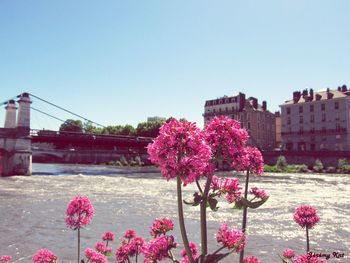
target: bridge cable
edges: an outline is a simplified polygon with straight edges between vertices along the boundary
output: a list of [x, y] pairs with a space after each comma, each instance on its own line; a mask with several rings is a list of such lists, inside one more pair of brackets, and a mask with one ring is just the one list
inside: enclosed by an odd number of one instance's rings
[[[35, 108], [31, 106], [31, 109], [38, 112], [53, 118], [57, 120], [62, 122], [63, 123], [67, 122], [66, 121], [62, 119], [59, 118], [47, 113]], [[70, 123], [71, 125], [81, 128], [81, 127], [71, 122]]]
[[[106, 128], [106, 126], [93, 121], [86, 118], [69, 110], [63, 108], [57, 105], [46, 100], [34, 95], [30, 93], [29, 94], [29, 95], [44, 102], [49, 104], [59, 109], [69, 113], [82, 119], [83, 119], [88, 122], [93, 123], [104, 128]], [[52, 116], [52, 117], [56, 118], [53, 116]]]
[[1, 103], [0, 102], [0, 106], [7, 104], [10, 100], [13, 100], [20, 97], [21, 95], [22, 94], [15, 96]]

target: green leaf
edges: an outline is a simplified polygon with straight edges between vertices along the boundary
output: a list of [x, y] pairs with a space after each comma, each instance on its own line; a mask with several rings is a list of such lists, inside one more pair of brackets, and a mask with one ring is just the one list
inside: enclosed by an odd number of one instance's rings
[[284, 259], [286, 258], [284, 258], [279, 255], [278, 255], [282, 261], [284, 263], [290, 263]]
[[205, 257], [204, 262], [205, 263], [214, 263], [218, 262], [228, 256], [231, 253], [225, 253], [223, 254], [210, 254]]
[[255, 209], [259, 207], [265, 203], [268, 199], [270, 197], [267, 197], [259, 201], [252, 202], [242, 197], [239, 201], [236, 202], [235, 206], [238, 205], [238, 207], [242, 206], [242, 207], [246, 206], [244, 207], [248, 207], [254, 209]]
[[182, 201], [187, 205], [197, 206], [201, 203], [202, 199], [202, 196], [200, 195], [196, 192], [193, 195], [193, 201], [189, 201], [191, 202], [184, 200]]
[[217, 211], [218, 209], [217, 205], [218, 201], [217, 200], [213, 198], [209, 198], [208, 200], [208, 204], [211, 210], [213, 211]]

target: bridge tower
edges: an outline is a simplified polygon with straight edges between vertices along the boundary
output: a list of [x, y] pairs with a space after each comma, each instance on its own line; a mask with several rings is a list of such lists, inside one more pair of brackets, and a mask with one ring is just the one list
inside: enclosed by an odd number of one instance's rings
[[19, 107], [17, 117], [16, 114], [17, 108], [14, 100], [10, 100], [5, 108], [6, 110], [6, 114], [4, 128], [0, 128], [0, 176], [21, 175], [30, 175], [32, 171], [32, 156], [31, 149], [30, 126], [30, 107], [31, 101], [28, 93], [23, 93], [18, 100]]

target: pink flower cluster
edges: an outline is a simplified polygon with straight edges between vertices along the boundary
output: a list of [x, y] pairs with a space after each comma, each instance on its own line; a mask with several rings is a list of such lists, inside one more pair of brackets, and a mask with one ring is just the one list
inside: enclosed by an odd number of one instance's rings
[[166, 233], [174, 229], [174, 224], [171, 219], [166, 218], [162, 218], [164, 219], [157, 219], [154, 221], [150, 232], [151, 236], [156, 237]]
[[243, 259], [243, 263], [261, 263], [261, 261], [257, 258], [253, 256], [249, 257], [247, 257]]
[[102, 237], [102, 240], [105, 241], [114, 241], [115, 238], [113, 233], [111, 232], [105, 232]]
[[[190, 242], [189, 245], [190, 249], [192, 253], [193, 259], [195, 259], [196, 260], [199, 256], [198, 252], [198, 248], [196, 244], [192, 242]], [[190, 262], [185, 249], [183, 249], [180, 253], [180, 254], [182, 258], [181, 263], [190, 263]]]
[[293, 263], [325, 263], [325, 262], [321, 260], [317, 257], [310, 256], [309, 254], [306, 254], [299, 256], [294, 259]]
[[133, 229], [130, 229], [126, 230], [126, 231], [123, 236], [125, 237], [123, 238], [131, 239], [135, 237], [136, 237], [136, 231]]
[[154, 142], [148, 145], [148, 152], [152, 162], [160, 166], [163, 177], [169, 180], [179, 175], [184, 185], [195, 181], [206, 172], [208, 168], [208, 164], [211, 159], [212, 155], [210, 147], [205, 142], [203, 132], [192, 123], [185, 120], [179, 121], [173, 118], [167, 123], [166, 123], [160, 128], [159, 135], [154, 141]]
[[123, 236], [129, 240], [123, 240], [121, 246], [117, 248], [116, 257], [118, 263], [123, 263], [128, 262], [130, 261], [130, 257], [132, 257], [136, 256], [142, 252], [142, 249], [144, 245], [144, 241], [141, 237], [137, 237], [136, 231], [132, 229], [128, 229]]
[[241, 188], [240, 184], [238, 180], [234, 178], [219, 178], [215, 175], [212, 177], [211, 188], [213, 192], [218, 191], [219, 196], [222, 194], [226, 194], [226, 200], [230, 203], [237, 201], [241, 198]]
[[170, 236], [161, 236], [157, 237], [146, 244], [144, 245], [143, 250], [144, 259], [144, 263], [152, 263], [157, 262], [164, 259], [171, 258], [170, 251], [171, 249], [176, 248], [177, 244], [175, 243], [174, 238], [171, 234]]
[[112, 252], [112, 248], [107, 246], [106, 245], [106, 244], [102, 242], [99, 242], [95, 244], [95, 249], [100, 253], [106, 256], [110, 255]]
[[223, 224], [220, 228], [216, 237], [218, 243], [222, 243], [224, 247], [229, 248], [227, 249], [232, 249], [237, 252], [241, 251], [244, 248], [245, 244], [245, 236], [243, 232], [236, 229], [232, 229], [230, 230], [227, 225], [228, 224]]
[[47, 249], [43, 248], [43, 249], [38, 250], [34, 256], [32, 258], [33, 262], [36, 263], [54, 263], [58, 262], [58, 258], [54, 253]]
[[248, 192], [252, 194], [257, 198], [264, 199], [267, 197], [267, 193], [265, 192], [266, 191], [257, 187], [254, 187]]
[[250, 167], [247, 167], [253, 174], [260, 175], [263, 173], [264, 169], [264, 164], [263, 157], [261, 153], [257, 148], [253, 147], [247, 147], [245, 148], [247, 159], [248, 157], [248, 166]]
[[12, 257], [8, 255], [4, 255], [0, 257], [0, 262], [3, 263], [7, 263], [11, 261]]
[[89, 248], [85, 250], [85, 256], [88, 258], [88, 262], [91, 263], [107, 263], [107, 261], [106, 257], [102, 254], [93, 250], [94, 249]]
[[284, 249], [283, 256], [285, 258], [290, 259], [294, 257], [295, 257], [295, 251], [291, 249], [286, 249], [285, 251]]
[[225, 160], [229, 163], [231, 167], [237, 170], [241, 170], [243, 166], [241, 166], [244, 161], [242, 154], [241, 154], [249, 136], [246, 130], [240, 127], [240, 123], [228, 117], [223, 116], [213, 118], [210, 122], [206, 124], [205, 128], [206, 140], [210, 146], [212, 150], [214, 157], [218, 159]]
[[311, 229], [315, 224], [319, 222], [320, 219], [317, 213], [316, 209], [308, 205], [303, 205], [299, 207], [298, 207], [295, 212], [294, 215], [294, 219], [300, 226], [304, 228], [305, 227], [309, 229]]
[[94, 209], [88, 197], [78, 195], [78, 196], [74, 197], [69, 203], [66, 212], [66, 222], [67, 226], [75, 230], [76, 229], [80, 228], [89, 224], [90, 223], [94, 213]]

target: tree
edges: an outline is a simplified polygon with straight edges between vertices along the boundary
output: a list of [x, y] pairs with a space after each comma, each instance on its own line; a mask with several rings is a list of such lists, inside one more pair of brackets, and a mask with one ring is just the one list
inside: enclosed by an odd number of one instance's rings
[[88, 121], [83, 124], [83, 131], [86, 133], [101, 134], [103, 129], [99, 127], [94, 126], [92, 123], [93, 122]]
[[81, 121], [79, 120], [68, 119], [62, 124], [61, 125], [59, 129], [60, 132], [83, 132], [83, 125]]
[[149, 122], [145, 122], [139, 123], [136, 130], [136, 134], [139, 136], [148, 137], [152, 137], [154, 138], [158, 136], [160, 127], [166, 122], [164, 121], [151, 121]]

